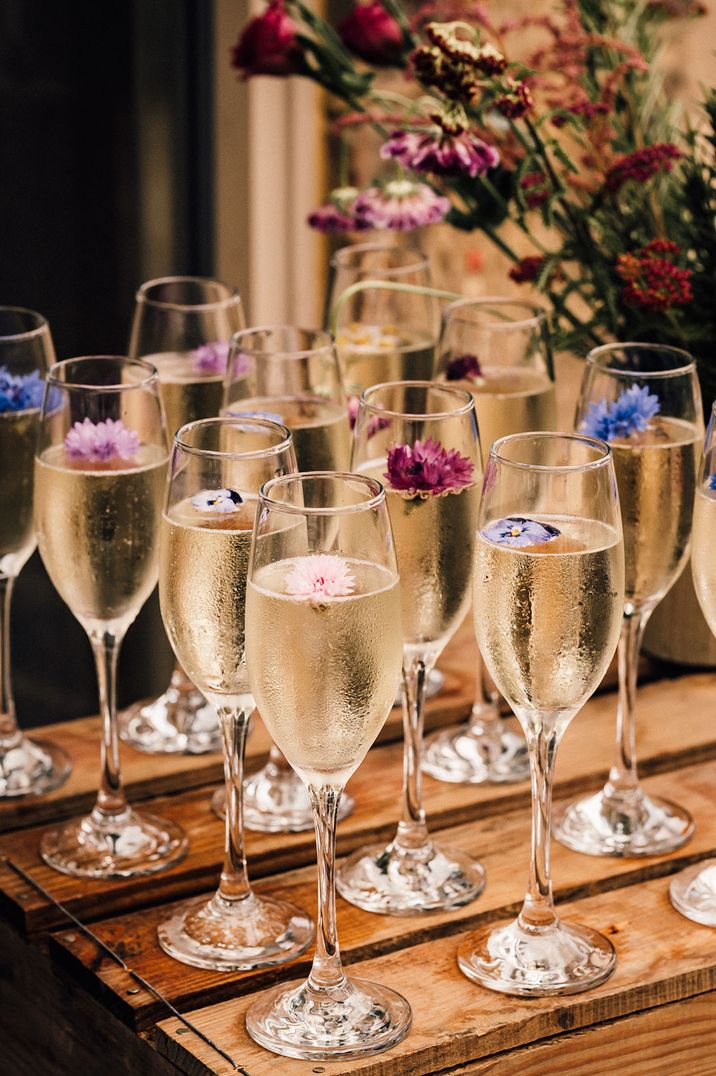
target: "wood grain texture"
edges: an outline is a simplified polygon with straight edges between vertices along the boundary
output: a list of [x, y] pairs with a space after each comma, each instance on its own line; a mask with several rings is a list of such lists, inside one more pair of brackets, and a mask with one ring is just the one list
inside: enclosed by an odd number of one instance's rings
[[[33, 827], [0, 836], [0, 850], [29, 872], [80, 917], [96, 918], [201, 892], [216, 884], [222, 856], [223, 827], [209, 810], [210, 790], [203, 788], [153, 800], [152, 812], [166, 815], [185, 827], [191, 846], [183, 863], [154, 877], [111, 882], [87, 882], [60, 875], [41, 863], [38, 850], [43, 827]], [[639, 694], [639, 753], [642, 774], [662, 772], [716, 756], [716, 728], [711, 715], [716, 689], [715, 674], [700, 674], [676, 680], [665, 680], [646, 685]], [[353, 814], [339, 825], [338, 852], [343, 855], [370, 839], [387, 839], [392, 835], [400, 809], [402, 744], [395, 743], [373, 748], [349, 786], [358, 803]], [[615, 698], [611, 692], [591, 699], [570, 727], [560, 749], [556, 788], [557, 796], [598, 787], [607, 774], [614, 734]], [[529, 802], [529, 784], [490, 786], [451, 785], [424, 778], [424, 802], [433, 831], [526, 806]], [[251, 874], [255, 878], [312, 862], [316, 851], [312, 834], [273, 835], [248, 833], [248, 852]], [[62, 923], [55, 910], [14, 876], [0, 869], [0, 912], [25, 930], [46, 930]], [[158, 769], [164, 760], [151, 760]]]
[[[524, 893], [529, 862], [530, 821], [526, 809], [441, 831], [441, 843], [458, 847], [480, 859], [487, 871], [488, 885], [479, 899], [462, 908], [421, 917], [373, 916], [338, 898], [339, 937], [345, 961], [350, 963], [418, 944], [430, 938], [445, 936], [515, 913]], [[646, 790], [689, 805], [696, 820], [696, 834], [687, 847], [669, 855], [642, 861], [585, 857], [553, 843], [552, 864], [556, 900], [576, 899], [675, 872], [691, 862], [716, 852], [716, 816], [713, 810], [716, 766], [714, 762], [645, 780]], [[93, 931], [180, 1009], [196, 1007], [257, 990], [288, 975], [286, 968], [270, 968], [251, 973], [230, 974], [204, 971], [184, 966], [165, 955], [156, 941], [156, 925], [171, 914], [177, 904], [147, 908], [94, 923]], [[161, 1014], [161, 1005], [146, 991], [128, 995], [129, 977], [91, 941], [70, 928], [51, 936], [51, 955], [76, 976], [120, 1018], [136, 1029], [148, 1028]], [[311, 866], [268, 878], [257, 887], [294, 902], [314, 914], [316, 899], [315, 869]], [[291, 975], [307, 969], [311, 954], [297, 960]]]
[[[359, 964], [353, 972], [395, 988], [408, 998], [413, 1009], [413, 1027], [407, 1039], [381, 1056], [346, 1062], [320, 1062], [326, 1076], [360, 1073], [364, 1076], [420, 1076], [460, 1065], [581, 1028], [602, 1023], [693, 997], [716, 989], [716, 956], [711, 929], [686, 922], [669, 905], [666, 880], [660, 879], [566, 905], [562, 915], [608, 933], [617, 949], [618, 967], [609, 981], [592, 991], [567, 997], [523, 1000], [483, 990], [459, 974], [455, 957], [463, 935], [428, 942], [406, 953], [398, 952]], [[259, 1047], [247, 1036], [243, 1021], [252, 996], [218, 1004], [190, 1014], [190, 1020], [254, 1076], [303, 1076], [313, 1070], [313, 1063], [280, 1059]], [[157, 1048], [185, 1073], [227, 1076], [233, 1070], [192, 1033], [176, 1036], [177, 1020], [162, 1021], [157, 1028]], [[424, 968], [424, 974], [415, 976], [416, 967]]]

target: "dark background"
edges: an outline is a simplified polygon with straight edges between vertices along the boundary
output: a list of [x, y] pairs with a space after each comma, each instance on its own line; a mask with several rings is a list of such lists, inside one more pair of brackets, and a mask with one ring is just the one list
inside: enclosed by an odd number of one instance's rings
[[[50, 323], [58, 359], [80, 354], [125, 354], [135, 289], [146, 277], [182, 273], [212, 275], [214, 262], [211, 187], [212, 74], [211, 3], [196, 0], [72, 0], [69, 4], [35, 0], [1, 0], [0, 17], [0, 304], [25, 306], [43, 313]], [[53, 589], [36, 553], [18, 578], [13, 605], [12, 660], [18, 718], [23, 728], [97, 711], [96, 683], [87, 636]], [[129, 631], [120, 660], [119, 705], [165, 689], [173, 659], [163, 632], [155, 593]], [[170, 153], [158, 159], [144, 125], [149, 116], [167, 136]], [[152, 219], [147, 217], [147, 177], [161, 178], [160, 196], [150, 199]], [[167, 237], [160, 249], [149, 241], [149, 232]]]

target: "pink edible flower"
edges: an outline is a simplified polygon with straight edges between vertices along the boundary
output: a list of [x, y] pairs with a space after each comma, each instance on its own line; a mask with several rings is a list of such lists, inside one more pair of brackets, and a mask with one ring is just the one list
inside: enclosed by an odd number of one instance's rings
[[284, 0], [272, 0], [264, 12], [253, 18], [247, 23], [231, 53], [231, 65], [241, 72], [243, 79], [256, 75], [286, 76], [295, 73], [300, 69], [301, 49], [296, 37], [294, 24], [286, 10]]
[[130, 460], [136, 456], [140, 447], [140, 441], [137, 432], [126, 428], [122, 420], [109, 419], [95, 423], [86, 417], [82, 422], [76, 422], [67, 434], [64, 443], [65, 450], [70, 459], [94, 462], [105, 462], [113, 459]]
[[309, 226], [324, 233], [333, 232], [345, 232], [367, 230], [370, 226], [356, 219], [354, 212], [354, 205], [360, 190], [354, 187], [341, 187], [332, 191], [326, 202], [311, 213], [308, 218]]
[[450, 210], [450, 200], [435, 193], [430, 186], [402, 179], [388, 182], [383, 187], [373, 186], [362, 192], [357, 198], [354, 205], [354, 214], [356, 219], [373, 228], [405, 231], [441, 221]]
[[438, 442], [430, 438], [424, 441], [416, 440], [412, 448], [407, 444], [396, 445], [388, 451], [387, 470], [384, 475], [392, 489], [413, 494], [424, 492], [439, 494], [472, 484], [474, 465], [472, 461], [455, 450], [447, 450]]
[[226, 373], [229, 350], [230, 346], [228, 342], [218, 340], [203, 345], [192, 351], [193, 366], [196, 372], [210, 374], [222, 374]]
[[334, 598], [347, 596], [353, 593], [355, 588], [355, 580], [350, 571], [347, 561], [339, 556], [328, 554], [318, 554], [300, 558], [286, 577], [285, 582], [286, 592], [292, 596], [307, 599], [312, 606], [316, 607]]

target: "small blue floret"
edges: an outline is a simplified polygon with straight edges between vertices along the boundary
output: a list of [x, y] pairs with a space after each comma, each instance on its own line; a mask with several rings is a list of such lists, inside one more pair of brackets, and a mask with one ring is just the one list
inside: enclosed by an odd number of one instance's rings
[[581, 432], [605, 441], [628, 437], [632, 434], [646, 430], [648, 423], [660, 410], [660, 402], [657, 396], [650, 393], [646, 386], [640, 387], [635, 385], [620, 394], [616, 400], [609, 403], [604, 399], [589, 405], [581, 426]]
[[0, 413], [11, 411], [15, 412], [40, 408], [42, 403], [44, 384], [39, 371], [35, 370], [26, 375], [12, 375], [6, 366], [0, 366]]

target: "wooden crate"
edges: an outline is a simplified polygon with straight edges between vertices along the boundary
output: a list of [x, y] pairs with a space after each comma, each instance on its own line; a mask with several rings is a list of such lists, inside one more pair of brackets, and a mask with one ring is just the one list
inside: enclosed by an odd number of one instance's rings
[[[123, 749], [123, 766], [130, 794], [180, 822], [189, 834], [190, 850], [183, 863], [153, 878], [102, 883], [75, 880], [53, 872], [40, 861], [37, 849], [44, 824], [90, 805], [97, 777], [98, 721], [89, 719], [45, 729], [71, 752], [76, 768], [66, 787], [39, 801], [0, 805], [0, 1029], [3, 1045], [0, 1072], [18, 1076], [201, 1074], [347, 1073], [562, 1074], [586, 1076], [620, 1073], [705, 1076], [716, 1072], [716, 932], [684, 920], [668, 904], [669, 875], [716, 850], [716, 726], [712, 716], [716, 694], [716, 674], [701, 674], [647, 682], [639, 698], [639, 750], [646, 788], [686, 804], [698, 824], [692, 842], [674, 854], [641, 861], [593, 859], [553, 845], [553, 880], [563, 913], [606, 932], [614, 940], [619, 962], [614, 977], [593, 992], [559, 999], [520, 1000], [491, 993], [467, 981], [458, 971], [454, 953], [466, 931], [514, 914], [523, 896], [529, 856], [529, 791], [526, 784], [489, 787], [448, 785], [425, 778], [425, 800], [431, 827], [442, 839], [481, 858], [489, 881], [480, 899], [454, 912], [407, 918], [372, 916], [338, 900], [339, 931], [344, 958], [357, 972], [397, 988], [408, 997], [415, 1013], [412, 1033], [392, 1051], [357, 1063], [301, 1062], [278, 1058], [256, 1046], [245, 1033], [242, 1017], [257, 991], [306, 973], [309, 956], [283, 968], [233, 974], [199, 971], [170, 960], [156, 945], [156, 926], [180, 899], [214, 889], [222, 857], [222, 827], [209, 810], [210, 796], [221, 770], [219, 757], [161, 758]], [[400, 717], [395, 711], [351, 785], [357, 810], [339, 826], [339, 855], [393, 831], [398, 814], [401, 777]], [[609, 690], [592, 699], [567, 732], [558, 763], [557, 796], [598, 787], [606, 775], [614, 732], [615, 697]], [[316, 903], [313, 835], [248, 835], [249, 867], [258, 889], [286, 896], [313, 912]], [[467, 715], [473, 692], [471, 670], [474, 644], [466, 631], [445, 653], [446, 692], [429, 706], [428, 726], [438, 727]], [[17, 872], [19, 867], [122, 956], [121, 967]], [[130, 971], [140, 976], [192, 1022], [221, 1052], [183, 1025]], [[258, 721], [249, 752], [252, 768], [264, 760], [269, 742]]]

